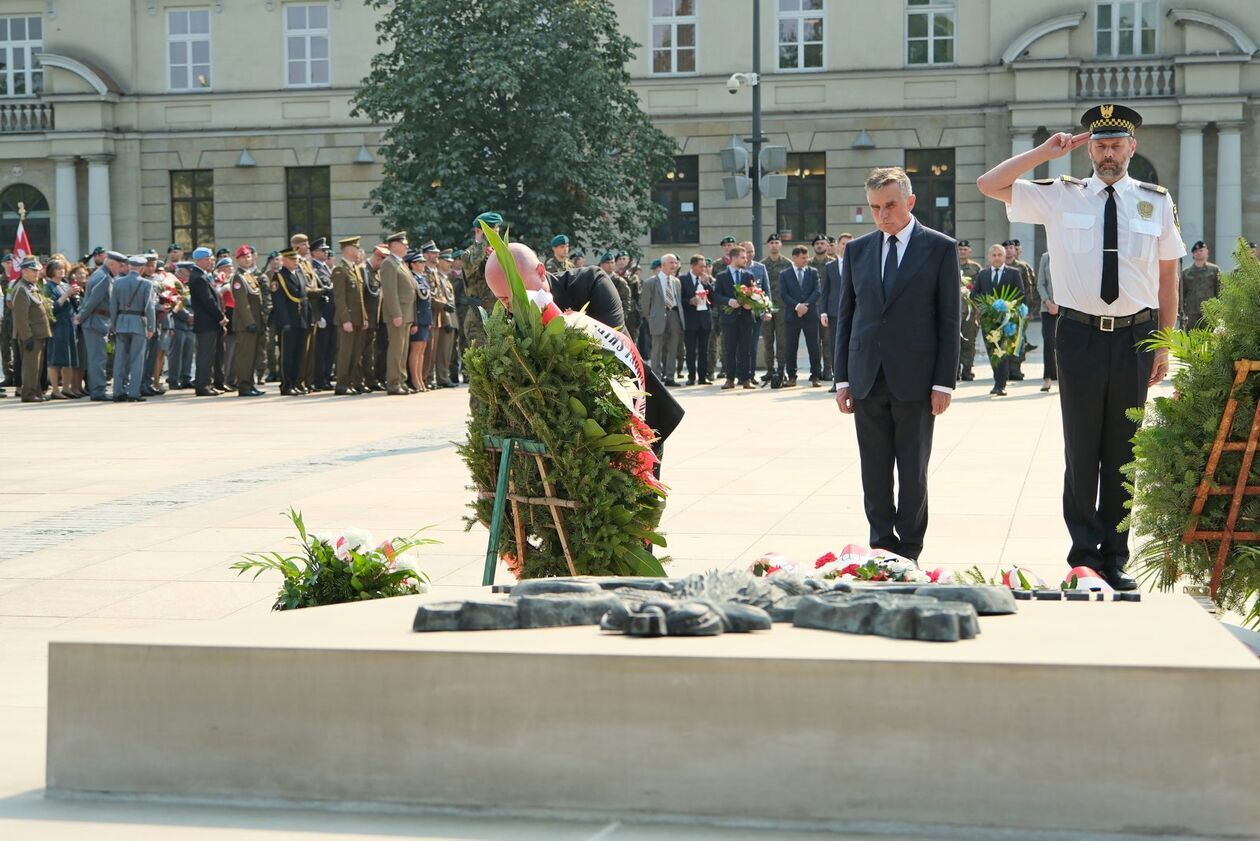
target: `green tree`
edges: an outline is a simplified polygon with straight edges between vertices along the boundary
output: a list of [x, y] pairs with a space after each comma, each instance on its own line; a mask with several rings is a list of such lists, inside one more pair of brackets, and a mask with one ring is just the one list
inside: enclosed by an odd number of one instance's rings
[[559, 232], [596, 245], [630, 242], [650, 228], [663, 211], [652, 199], [652, 186], [671, 167], [676, 144], [647, 120], [630, 85], [626, 65], [639, 45], [621, 34], [610, 0], [367, 0], [368, 5], [386, 11], [378, 26], [380, 51], [354, 100], [354, 112], [391, 127], [385, 136], [383, 184], [372, 192], [372, 209], [390, 225], [450, 244], [468, 239], [472, 217], [487, 209], [503, 212], [514, 239], [543, 243]]

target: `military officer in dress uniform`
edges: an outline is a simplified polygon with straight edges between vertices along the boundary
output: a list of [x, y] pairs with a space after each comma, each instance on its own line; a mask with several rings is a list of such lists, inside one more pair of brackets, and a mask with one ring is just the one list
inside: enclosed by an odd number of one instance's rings
[[469, 345], [478, 342], [484, 342], [485, 332], [482, 320], [482, 309], [488, 313], [493, 307], [495, 300], [484, 280], [484, 268], [489, 250], [489, 246], [482, 233], [480, 222], [484, 221], [498, 233], [502, 228], [504, 220], [498, 212], [488, 211], [477, 216], [473, 221], [474, 241], [463, 253], [463, 271], [465, 290], [469, 303], [469, 308], [462, 325]]
[[291, 247], [297, 251], [297, 268], [304, 287], [304, 294], [309, 313], [309, 319], [303, 340], [300, 385], [303, 392], [316, 391], [314, 369], [315, 341], [322, 310], [324, 290], [312, 263], [309, 238], [306, 234], [298, 233], [291, 237]]
[[450, 324], [452, 331], [452, 350], [450, 356], [450, 381], [457, 386], [460, 382], [463, 364], [463, 353], [466, 348], [466, 342], [462, 329], [463, 318], [467, 313], [467, 297], [463, 284], [462, 273], [454, 270], [454, 256], [452, 250], [448, 248], [439, 252], [437, 268], [446, 279], [451, 301], [456, 309], [451, 313]]
[[552, 274], [558, 274], [575, 266], [570, 258], [570, 241], [567, 235], [561, 234], [553, 237], [550, 242], [550, 248], [553, 255], [545, 261], [545, 269]]
[[979, 330], [979, 310], [971, 301], [969, 293], [975, 277], [982, 270], [982, 266], [972, 258], [972, 250], [969, 240], [960, 240], [958, 245], [960, 258], [960, 275], [966, 286], [960, 286], [960, 293], [963, 297], [961, 310], [962, 314], [960, 360], [960, 369], [959, 380], [970, 381], [975, 379], [973, 371], [977, 338]]
[[[1088, 110], [1081, 120], [1087, 131], [1080, 134], [1056, 133], [1040, 146], [1009, 159], [983, 175], [977, 182], [983, 194], [1006, 203], [1010, 221], [1045, 225], [1054, 278], [1054, 299], [1059, 308], [1057, 357], [1065, 446], [1064, 517], [1072, 545], [1066, 558], [1070, 567], [1087, 566], [1097, 570], [1115, 589], [1134, 590], [1137, 583], [1123, 571], [1129, 557], [1128, 530], [1119, 530], [1128, 500], [1120, 467], [1133, 460], [1132, 439], [1137, 427], [1125, 411], [1145, 404], [1148, 387], [1162, 381], [1168, 370], [1168, 351], [1146, 349], [1141, 343], [1157, 329], [1173, 327], [1178, 314], [1178, 261], [1185, 253], [1172, 198], [1163, 186], [1133, 180], [1126, 171], [1137, 146], [1135, 133], [1142, 121], [1136, 110], [1110, 102]], [[1021, 180], [1017, 176], [1085, 145], [1095, 172], [1088, 178]]]
[[763, 322], [761, 329], [762, 333], [763, 354], [766, 365], [766, 381], [770, 382], [775, 371], [782, 377], [786, 367], [795, 367], [795, 359], [790, 366], [785, 358], [786, 350], [786, 337], [785, 308], [779, 284], [780, 275], [785, 270], [793, 267], [793, 263], [781, 252], [782, 242], [778, 232], [770, 234], [767, 240], [767, 253], [762, 262], [767, 272], [770, 295], [775, 311], [770, 320]]
[[45, 401], [41, 380], [47, 341], [52, 335], [49, 308], [37, 285], [41, 265], [35, 257], [27, 257], [19, 263], [20, 277], [14, 284], [12, 292], [11, 315], [13, 321], [12, 334], [21, 351], [22, 382], [19, 394], [23, 403]]
[[359, 247], [360, 236], [339, 239], [341, 258], [331, 273], [335, 311], [334, 324], [340, 333], [337, 349], [335, 394], [340, 395], [367, 393], [362, 370], [363, 344], [368, 326], [368, 311], [363, 270], [358, 261], [361, 251]]
[[402, 259], [409, 249], [406, 232], [396, 232], [385, 239], [390, 253], [383, 261], [378, 272], [382, 291], [382, 309], [388, 333], [388, 343], [386, 365], [386, 392], [391, 395], [404, 395], [412, 392], [407, 385], [408, 377], [406, 367], [411, 333], [415, 326], [416, 285]]
[[307, 393], [300, 380], [307, 333], [311, 312], [306, 296], [305, 275], [299, 267], [299, 255], [297, 249], [289, 248], [280, 253], [280, 266], [271, 280], [270, 289], [272, 295], [274, 324], [279, 336], [279, 359], [281, 378], [281, 395], [294, 396]]
[[82, 329], [87, 356], [87, 381], [92, 401], [101, 402], [107, 401], [107, 337], [112, 327], [109, 318], [113, 279], [125, 271], [126, 256], [116, 251], [107, 251], [102, 265], [92, 273], [87, 282], [79, 311], [79, 322]]
[[261, 349], [258, 343], [265, 325], [265, 318], [263, 306], [263, 292], [260, 280], [253, 270], [253, 251], [243, 244], [236, 252], [238, 266], [230, 281], [231, 289], [235, 305], [232, 312], [232, 331], [235, 336], [234, 372], [238, 397], [261, 396], [266, 393], [255, 386], [254, 378]]
[[381, 288], [378, 272], [382, 263], [389, 255], [388, 247], [381, 243], [376, 245], [361, 263], [364, 276], [364, 298], [367, 309], [368, 326], [363, 341], [363, 354], [361, 364], [365, 386], [369, 392], [383, 391], [385, 387], [385, 367], [388, 333], [383, 315]]
[[451, 321], [456, 310], [452, 288], [446, 276], [438, 267], [439, 247], [431, 240], [422, 245], [420, 249], [424, 262], [423, 273], [430, 290], [430, 304], [432, 315], [429, 349], [426, 354], [424, 376], [428, 387], [447, 388], [455, 384], [450, 377], [451, 359], [454, 331]]
[[319, 282], [321, 291], [318, 308], [312, 304], [317, 324], [313, 352], [313, 386], [316, 391], [331, 390], [339, 329], [335, 321], [336, 315], [332, 279], [332, 267], [329, 261], [330, 248], [326, 238], [320, 237], [311, 243], [311, 265]]
[[156, 301], [151, 280], [138, 274], [148, 261], [146, 255], [134, 255], [127, 258], [128, 273], [114, 280], [110, 309], [110, 315], [115, 341], [113, 380], [113, 398], [115, 402], [142, 402], [146, 399], [141, 393], [141, 383], [144, 371], [146, 346], [156, 329]]
[[1210, 253], [1207, 245], [1202, 241], [1196, 241], [1191, 250], [1193, 263], [1182, 270], [1180, 288], [1180, 318], [1183, 329], [1189, 330], [1198, 325], [1202, 317], [1202, 305], [1204, 301], [1220, 296], [1220, 266], [1208, 261]]

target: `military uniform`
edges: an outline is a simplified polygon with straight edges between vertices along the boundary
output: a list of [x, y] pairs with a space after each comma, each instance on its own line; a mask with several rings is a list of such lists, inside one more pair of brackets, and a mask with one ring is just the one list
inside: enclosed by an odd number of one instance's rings
[[[822, 379], [830, 382], [833, 378], [832, 368], [834, 357], [834, 321], [829, 319], [829, 326], [819, 325], [820, 347], [822, 351]], [[810, 259], [809, 265], [818, 271], [820, 280], [825, 277], [825, 269], [826, 265], [836, 259], [826, 254], [820, 255], [815, 254]]]
[[303, 339], [300, 384], [304, 389], [313, 391], [315, 381], [315, 355], [316, 339], [324, 301], [324, 288], [310, 258], [299, 257], [298, 261], [297, 274], [303, 283], [305, 299], [309, 310], [308, 321]]
[[307, 299], [305, 276], [300, 268], [292, 270], [282, 266], [273, 276], [270, 285], [273, 307], [273, 321], [279, 335], [279, 353], [281, 393], [287, 395], [301, 393], [301, 374], [311, 313]]
[[780, 254], [779, 258], [768, 255], [762, 262], [766, 269], [770, 294], [775, 310], [770, 321], [761, 323], [763, 353], [768, 378], [775, 372], [783, 373], [786, 367], [794, 367], [795, 359], [790, 366], [786, 357], [786, 337], [784, 305], [779, 284], [780, 273], [793, 265], [788, 258]]
[[[365, 289], [365, 280], [362, 267], [342, 259], [331, 273], [335, 311], [333, 327], [339, 331], [336, 366], [336, 394], [361, 393], [366, 390], [364, 379], [363, 360], [367, 325], [370, 316]], [[342, 240], [343, 247], [351, 242], [347, 240]]]
[[1182, 270], [1180, 288], [1180, 315], [1183, 328], [1188, 330], [1198, 325], [1202, 317], [1202, 305], [1204, 301], [1219, 296], [1221, 271], [1218, 265], [1206, 261], [1202, 267], [1192, 264]]
[[361, 265], [364, 280], [363, 291], [368, 323], [363, 341], [361, 366], [365, 387], [370, 391], [379, 391], [384, 389], [388, 333], [383, 319], [382, 298], [378, 270], [373, 267], [370, 260]]
[[128, 259], [130, 271], [125, 275], [114, 280], [110, 309], [110, 315], [115, 341], [115, 351], [113, 371], [113, 396], [115, 401], [137, 402], [142, 400], [141, 387], [145, 364], [145, 354], [148, 338], [156, 329], [156, 302], [151, 281], [137, 273], [137, 269], [145, 265], [144, 256], [137, 255]]
[[[388, 335], [386, 367], [386, 379], [387, 393], [393, 395], [408, 394], [407, 360], [410, 340], [410, 328], [415, 322], [416, 286], [407, 267], [401, 263], [400, 258], [391, 253], [383, 262], [378, 272], [382, 291], [382, 310]], [[399, 232], [388, 238], [386, 242], [407, 244], [405, 233]]]
[[265, 323], [263, 304], [264, 297], [258, 277], [250, 270], [237, 269], [230, 281], [235, 305], [232, 315], [231, 328], [235, 336], [235, 379], [238, 396], [257, 396], [263, 393], [254, 386], [254, 378], [261, 353], [259, 342]]
[[545, 260], [545, 267], [548, 272], [554, 274], [559, 274], [574, 267], [573, 261], [568, 258], [560, 260], [553, 255]]
[[[970, 301], [969, 295], [964, 294], [961, 310], [962, 314], [960, 360], [960, 380], [970, 380], [974, 378], [973, 370], [976, 350], [976, 342], [979, 330], [979, 311]], [[960, 263], [960, 274], [967, 282], [968, 291], [976, 275], [982, 270], [982, 266], [975, 260], [967, 260]], [[960, 295], [962, 292], [962, 287], [960, 282]]]
[[430, 339], [431, 352], [426, 354], [425, 367], [425, 383], [432, 383], [438, 387], [449, 387], [455, 384], [450, 379], [450, 368], [453, 334], [452, 320], [454, 311], [453, 290], [446, 276], [435, 267], [425, 266], [424, 275], [430, 290], [430, 304], [433, 316]]
[[1040, 297], [1037, 287], [1035, 269], [1027, 262], [1019, 259], [1015, 259], [1009, 263], [1019, 270], [1021, 278], [1022, 291], [1024, 302], [1028, 307], [1030, 313], [1040, 312]]
[[465, 291], [469, 306], [462, 322], [462, 328], [469, 346], [475, 343], [484, 343], [485, 331], [482, 319], [482, 309], [488, 312], [492, 310], [496, 299], [490, 292], [484, 276], [485, 261], [488, 257], [489, 249], [488, 243], [484, 240], [474, 242], [464, 253], [464, 266], [463, 275]]
[[[40, 402], [44, 400], [41, 381], [47, 341], [52, 335], [48, 306], [45, 299], [35, 283], [20, 279], [12, 284], [12, 300], [11, 304], [12, 334], [21, 351], [22, 377], [20, 395], [22, 402]], [[38, 263], [28, 257], [21, 265], [38, 269]]]

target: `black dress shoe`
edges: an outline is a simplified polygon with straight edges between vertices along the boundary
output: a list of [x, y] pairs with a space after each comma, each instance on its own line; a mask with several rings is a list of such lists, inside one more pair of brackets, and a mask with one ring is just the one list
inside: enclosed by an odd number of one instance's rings
[[1007, 396], [1007, 392], [1003, 389], [995, 388], [990, 391], [990, 395], [995, 396], [1002, 397]]
[[298, 392], [292, 388], [282, 388], [280, 392], [282, 396], [298, 396]]
[[126, 397], [127, 402], [147, 402], [147, 398], [143, 396], [138, 396], [134, 397]]
[[127, 396], [124, 394], [118, 394], [113, 396], [113, 401], [121, 403], [127, 401]]
[[1010, 380], [1015, 381], [1021, 381], [1025, 379], [1025, 376], [1022, 372], [1017, 374], [1011, 374], [1009, 377]]
[[714, 381], [710, 379], [706, 378], [702, 378], [697, 382], [701, 385], [713, 385]]
[[974, 381], [975, 377], [974, 373], [968, 372], [964, 372], [960, 375], [959, 379], [963, 381]]
[[198, 388], [194, 391], [196, 396], [207, 397], [214, 397], [219, 396], [219, 392], [213, 389], [207, 388]]
[[828, 393], [834, 394], [837, 390], [835, 385], [834, 384], [828, 389]]
[[664, 381], [664, 385], [668, 387], [678, 387], [679, 385], [678, 380], [670, 378]]
[[1111, 587], [1117, 591], [1132, 591], [1138, 589], [1138, 584], [1133, 578], [1121, 570], [1107, 570], [1103, 572], [1103, 577]]

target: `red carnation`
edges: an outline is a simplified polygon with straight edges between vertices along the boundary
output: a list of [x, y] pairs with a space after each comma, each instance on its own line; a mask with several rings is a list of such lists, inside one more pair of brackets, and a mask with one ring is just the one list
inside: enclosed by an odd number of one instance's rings
[[833, 561], [837, 560], [837, 556], [832, 552], [828, 552], [817, 559], [815, 563], [815, 568], [818, 569]]
[[838, 576], [852, 575], [857, 575], [860, 569], [859, 565], [855, 563], [851, 563], [839, 571]]

